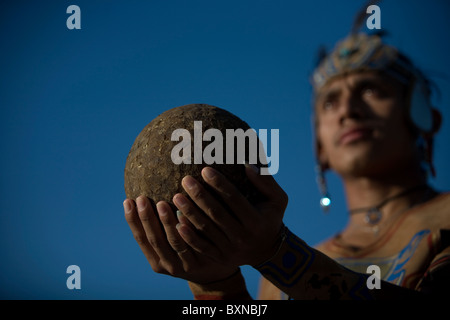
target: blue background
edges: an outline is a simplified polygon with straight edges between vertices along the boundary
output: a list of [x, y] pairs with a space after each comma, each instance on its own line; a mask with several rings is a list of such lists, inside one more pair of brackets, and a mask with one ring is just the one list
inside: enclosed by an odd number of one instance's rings
[[[355, 14], [366, 1], [217, 1], [82, 1], [8, 1], [0, 3], [0, 151], [1, 178], [0, 225], [0, 297], [4, 299], [192, 299], [186, 281], [154, 273], [135, 241], [123, 217], [123, 171], [128, 152], [135, 138], [146, 124], [166, 109], [186, 104], [201, 102], [225, 108], [245, 120], [255, 129], [280, 129], [280, 168], [275, 177], [291, 198], [284, 220], [292, 231], [312, 245], [330, 236], [346, 224], [346, 207], [340, 181], [334, 174], [326, 174], [334, 202], [329, 215], [322, 214], [318, 204], [319, 194], [315, 181], [310, 116], [311, 89], [308, 81], [319, 45], [330, 47], [349, 32]], [[443, 127], [436, 140], [435, 163], [438, 175], [431, 183], [439, 189], [448, 190], [450, 186], [449, 153], [450, 110], [449, 24], [450, 6], [448, 1], [405, 1], [381, 2], [381, 27], [392, 34], [387, 40], [407, 53], [440, 87], [441, 95], [432, 99], [444, 115]], [[81, 290], [68, 290], [66, 268], [73, 263], [81, 267]], [[68, 30], [66, 8], [74, 3], [81, 8], [81, 30]], [[243, 267], [250, 293], [256, 297], [259, 274], [249, 267]]]

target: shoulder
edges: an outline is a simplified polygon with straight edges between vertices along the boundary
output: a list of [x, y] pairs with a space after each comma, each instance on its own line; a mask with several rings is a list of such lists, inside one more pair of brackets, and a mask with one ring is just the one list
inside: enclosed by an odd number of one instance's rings
[[412, 208], [409, 215], [413, 221], [420, 224], [425, 227], [425, 226], [431, 230], [450, 229], [450, 192], [446, 192], [438, 195], [432, 199], [422, 204]]
[[[439, 193], [436, 197], [425, 203], [431, 206], [434, 206], [443, 207], [449, 204], [450, 204], [450, 192], [448, 191], [444, 192]], [[447, 206], [446, 211], [449, 212], [450, 212], [449, 208]]]
[[[382, 243], [388, 241], [392, 244], [387, 247], [397, 250], [403, 248], [418, 234], [426, 230], [429, 240], [429, 245], [438, 245], [442, 234], [441, 230], [450, 230], [450, 192], [446, 192], [439, 194], [432, 199], [426, 202], [412, 208], [407, 212], [398, 220], [390, 226], [390, 231], [384, 237]], [[343, 248], [335, 243], [336, 236], [333, 236], [315, 245], [314, 248], [333, 258], [344, 256], [353, 256], [353, 252], [351, 247], [347, 247]]]
[[431, 199], [421, 205], [417, 206], [418, 207], [422, 209], [427, 209], [438, 210], [438, 212], [446, 213], [450, 215], [450, 210], [449, 206], [450, 202], [450, 192], [441, 192]]

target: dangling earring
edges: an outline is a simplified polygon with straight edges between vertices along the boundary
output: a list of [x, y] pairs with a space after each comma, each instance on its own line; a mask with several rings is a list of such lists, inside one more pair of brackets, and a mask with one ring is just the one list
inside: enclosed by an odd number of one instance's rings
[[331, 205], [331, 198], [328, 192], [328, 191], [325, 178], [324, 171], [321, 164], [317, 164], [316, 166], [317, 184], [318, 184], [321, 195], [320, 201], [320, 205], [322, 209], [325, 213], [328, 213], [328, 211]]

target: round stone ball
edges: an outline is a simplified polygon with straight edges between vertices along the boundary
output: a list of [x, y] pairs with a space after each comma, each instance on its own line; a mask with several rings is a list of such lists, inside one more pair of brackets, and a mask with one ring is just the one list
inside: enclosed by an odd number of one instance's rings
[[[206, 166], [212, 167], [220, 172], [252, 203], [265, 199], [246, 176], [244, 163], [237, 163], [238, 141], [234, 140], [234, 161], [227, 161], [226, 156], [227, 152], [231, 152], [230, 141], [226, 141], [226, 129], [241, 129], [246, 132], [250, 127], [246, 122], [226, 110], [206, 104], [189, 104], [165, 111], [153, 120], [140, 132], [130, 150], [126, 161], [124, 179], [125, 192], [128, 199], [135, 199], [141, 195], [148, 197], [154, 205], [160, 201], [166, 201], [176, 210], [172, 200], [175, 194], [180, 193], [188, 196], [181, 184], [183, 177], [190, 175], [202, 184], [220, 202], [226, 206], [222, 200], [204, 180], [201, 176], [202, 169]], [[172, 157], [172, 151], [178, 144], [178, 150], [181, 155], [180, 147], [181, 137], [172, 142], [172, 133], [178, 129], [184, 129], [190, 132], [191, 154], [181, 154], [186, 158], [190, 158], [190, 163], [183, 163], [175, 164]], [[200, 140], [202, 152], [212, 143], [223, 148], [223, 158], [222, 163], [205, 164], [202, 158], [201, 163], [195, 163], [194, 154], [195, 148], [199, 149]], [[203, 133], [209, 129], [218, 129], [222, 133], [223, 141], [203, 141]], [[251, 158], [249, 152], [255, 152], [250, 146], [250, 139], [245, 140], [245, 158], [248, 163]], [[198, 136], [194, 136], [194, 121], [201, 121], [201, 135], [199, 139], [198, 122], [196, 130]], [[258, 156], [255, 166], [262, 167]], [[215, 155], [213, 151], [210, 145], [209, 153]], [[259, 139], [257, 149], [259, 155]]]

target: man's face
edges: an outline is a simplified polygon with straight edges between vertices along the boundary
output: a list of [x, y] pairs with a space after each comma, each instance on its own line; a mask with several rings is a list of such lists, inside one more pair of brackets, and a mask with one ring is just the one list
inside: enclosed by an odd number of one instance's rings
[[412, 159], [414, 151], [414, 140], [411, 133], [406, 124], [406, 112], [403, 88], [398, 82], [388, 77], [375, 72], [361, 72], [346, 75], [332, 80], [319, 91], [316, 98], [317, 136], [319, 142], [318, 153], [320, 162], [327, 165], [342, 176], [368, 176], [388, 174], [403, 164]]

